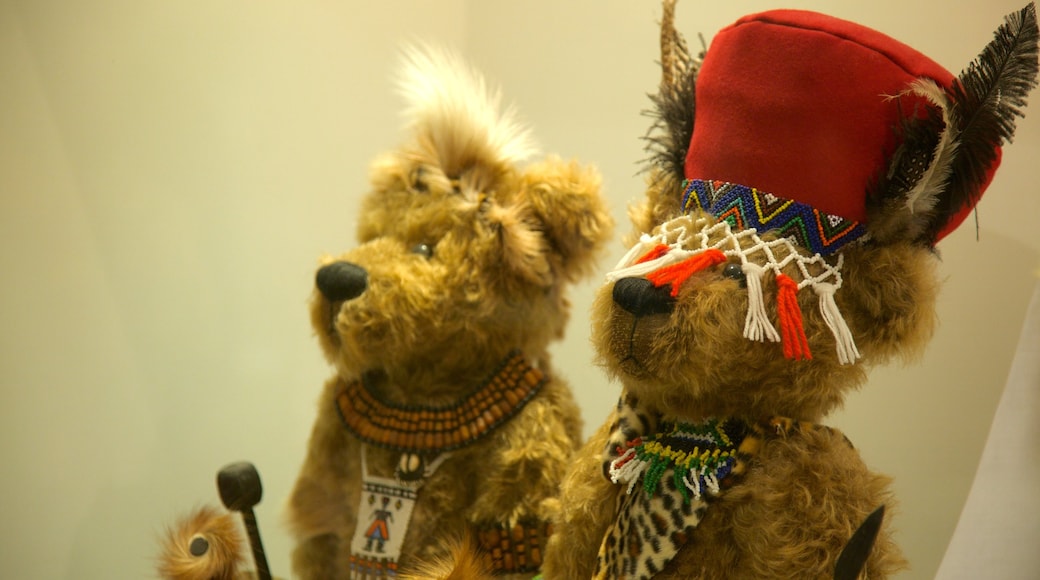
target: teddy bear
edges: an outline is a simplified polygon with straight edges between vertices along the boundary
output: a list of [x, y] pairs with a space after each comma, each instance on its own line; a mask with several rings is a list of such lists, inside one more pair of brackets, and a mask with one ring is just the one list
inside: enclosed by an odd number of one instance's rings
[[551, 368], [548, 345], [562, 336], [568, 316], [567, 285], [592, 272], [598, 250], [610, 236], [612, 222], [600, 192], [600, 179], [595, 169], [552, 157], [519, 167], [532, 152], [529, 133], [510, 110], [500, 113], [500, 98], [474, 70], [446, 51], [429, 48], [408, 50], [400, 87], [410, 103], [406, 111], [411, 140], [373, 163], [371, 191], [362, 200], [356, 248], [325, 260], [318, 270], [310, 317], [323, 351], [335, 370], [323, 391], [305, 459], [288, 503], [288, 520], [298, 543], [293, 555], [293, 568], [299, 578], [372, 578], [393, 575], [419, 557], [435, 557], [444, 538], [469, 533], [492, 553], [494, 570], [506, 576], [538, 569], [551, 515], [542, 503], [555, 495], [562, 472], [581, 438], [581, 417], [568, 385]]
[[[540, 566], [554, 498], [567, 462], [582, 442], [582, 418], [567, 382], [551, 368], [549, 345], [563, 336], [569, 313], [567, 286], [589, 275], [614, 226], [594, 167], [550, 156], [530, 161], [535, 152], [531, 133], [477, 71], [448, 50], [422, 45], [406, 48], [398, 84], [406, 101], [406, 142], [372, 162], [370, 191], [362, 199], [357, 228], [358, 245], [343, 254], [321, 260], [309, 313], [319, 344], [333, 371], [321, 394], [305, 457], [287, 504], [287, 522], [296, 542], [292, 558], [294, 578], [390, 578], [447, 554], [452, 539], [468, 537], [486, 553], [473, 566], [503, 578], [529, 578]], [[213, 549], [210, 555], [229, 566], [232, 559]], [[182, 545], [194, 536], [189, 529], [176, 536]]]
[[[812, 12], [780, 9], [747, 16], [719, 32], [702, 54], [692, 54], [674, 26], [674, 0], [665, 0], [661, 36], [662, 84], [655, 95], [646, 196], [631, 212], [637, 236], [597, 294], [591, 316], [597, 361], [622, 388], [617, 407], [577, 453], [563, 482], [543, 568], [545, 579], [860, 578], [883, 578], [906, 566], [882, 509], [895, 505], [888, 478], [868, 469], [850, 440], [821, 421], [866, 380], [868, 369], [895, 359], [912, 360], [931, 338], [936, 323], [937, 243], [965, 219], [989, 184], [1037, 77], [1037, 24], [1034, 4], [1008, 16], [978, 58], [956, 76], [909, 46], [859, 24]], [[881, 527], [859, 565], [843, 569], [839, 555], [868, 520]]]

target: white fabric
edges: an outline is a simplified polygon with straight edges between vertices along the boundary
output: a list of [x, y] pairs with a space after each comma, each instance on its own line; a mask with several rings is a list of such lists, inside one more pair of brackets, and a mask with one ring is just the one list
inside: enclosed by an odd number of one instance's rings
[[1040, 282], [1033, 295], [1005, 389], [997, 409], [972, 487], [955, 531], [936, 577], [942, 580], [970, 579], [1033, 580], [1040, 578]]

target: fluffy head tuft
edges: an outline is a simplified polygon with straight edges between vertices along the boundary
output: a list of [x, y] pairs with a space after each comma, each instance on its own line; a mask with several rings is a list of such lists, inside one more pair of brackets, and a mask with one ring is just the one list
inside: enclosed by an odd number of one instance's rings
[[414, 45], [404, 48], [402, 71], [398, 78], [399, 91], [407, 102], [404, 113], [407, 128], [415, 132], [421, 142], [433, 147], [448, 177], [457, 177], [468, 165], [481, 161], [497, 165], [511, 165], [526, 159], [536, 152], [529, 129], [519, 122], [512, 107], [502, 108], [500, 90], [488, 86], [485, 78], [453, 52], [425, 45]]

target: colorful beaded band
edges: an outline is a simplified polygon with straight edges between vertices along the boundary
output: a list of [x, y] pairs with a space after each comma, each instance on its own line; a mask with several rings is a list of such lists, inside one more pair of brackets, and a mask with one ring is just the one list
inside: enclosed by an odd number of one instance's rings
[[654, 494], [662, 477], [669, 471], [684, 500], [699, 499], [705, 494], [717, 495], [728, 475], [743, 471], [742, 460], [748, 456], [740, 447], [747, 435], [748, 427], [744, 422], [732, 419], [718, 420], [710, 419], [698, 424], [680, 423], [663, 425], [660, 433], [641, 437], [627, 443], [624, 449], [617, 449], [618, 457], [610, 463], [609, 478], [615, 483], [628, 483], [628, 494], [639, 484], [648, 495]]
[[792, 238], [799, 246], [824, 256], [832, 255], [845, 245], [862, 237], [867, 233], [864, 224], [834, 215], [823, 213], [809, 205], [778, 197], [747, 186], [719, 181], [687, 180], [684, 184], [682, 207], [686, 213], [698, 208], [713, 215], [719, 220], [728, 221], [733, 229], [738, 231], [752, 229], [762, 232], [777, 230], [781, 237]]
[[518, 412], [545, 383], [544, 373], [528, 365], [520, 351], [513, 351], [480, 388], [452, 404], [442, 407], [432, 407], [394, 404], [381, 400], [361, 379], [349, 385], [337, 396], [337, 407], [347, 429], [358, 438], [370, 444], [403, 452], [419, 453], [442, 452], [463, 447], [488, 434]]
[[[608, 282], [627, 277], [645, 277], [657, 286], [671, 285], [672, 296], [676, 296], [683, 281], [695, 273], [731, 260], [738, 260], [746, 281], [748, 304], [744, 335], [749, 340], [782, 342], [784, 356], [793, 360], [808, 360], [812, 358], [797, 294], [803, 287], [811, 287], [816, 294], [824, 321], [835, 338], [836, 352], [840, 364], [853, 364], [860, 356], [854, 338], [834, 299], [835, 292], [842, 286], [841, 268], [845, 257], [837, 249], [856, 239], [865, 239], [863, 225], [845, 221], [845, 228], [831, 237], [809, 236], [809, 242], [797, 241], [798, 236], [810, 230], [796, 226], [805, 223], [804, 216], [810, 214], [820, 223], [841, 224], [807, 206], [785, 201], [747, 187], [719, 182], [688, 181], [683, 203], [687, 210], [702, 208], [714, 203], [711, 220], [701, 220], [693, 216], [681, 215], [658, 226], [652, 235], [645, 232], [607, 276]], [[767, 313], [763, 283], [770, 272], [775, 279], [777, 292], [775, 303], [780, 332], [774, 327]], [[826, 257], [819, 251], [813, 254], [797, 249], [802, 244], [821, 246], [812, 239], [829, 242], [824, 251], [836, 253]], [[779, 238], [759, 233], [759, 228], [780, 233]]]

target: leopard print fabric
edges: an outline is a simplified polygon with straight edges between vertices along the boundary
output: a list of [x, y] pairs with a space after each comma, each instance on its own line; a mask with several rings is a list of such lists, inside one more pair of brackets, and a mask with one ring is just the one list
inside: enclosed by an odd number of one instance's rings
[[[629, 492], [619, 494], [615, 519], [605, 534], [601, 545], [593, 578], [597, 580], [649, 580], [665, 568], [700, 522], [709, 506], [709, 496], [721, 494], [736, 482], [745, 471], [749, 462], [768, 438], [797, 436], [806, 431], [821, 429], [832, 432], [829, 427], [783, 418], [773, 418], [762, 422], [720, 421], [731, 434], [731, 444], [736, 448], [734, 465], [727, 473], [719, 475], [720, 487], [691, 495], [689, 488], [683, 490], [683, 478], [674, 476], [675, 467], [667, 467], [673, 476], [663, 475], [650, 466], [639, 478], [655, 477], [650, 487], [629, 485]], [[616, 484], [617, 464], [623, 461], [622, 455], [640, 439], [654, 440], [662, 435], [654, 432], [660, 427], [666, 430], [670, 424], [659, 417], [638, 409], [638, 399], [624, 395], [618, 405], [618, 413], [605, 454], [603, 468], [606, 477]]]
[[609, 471], [612, 462], [619, 457], [625, 448], [627, 443], [636, 439], [645, 434], [655, 432], [660, 422], [660, 416], [641, 408], [638, 398], [624, 391], [617, 404], [615, 417], [604, 452], [604, 461], [602, 465], [602, 473], [606, 479], [611, 480]]
[[684, 500], [673, 478], [662, 478], [660, 493], [650, 494], [644, 493], [641, 489], [629, 494], [619, 494], [616, 518], [604, 537], [593, 578], [599, 580], [631, 579], [648, 580], [661, 571], [686, 542], [689, 534], [699, 524], [708, 506], [704, 499]]

